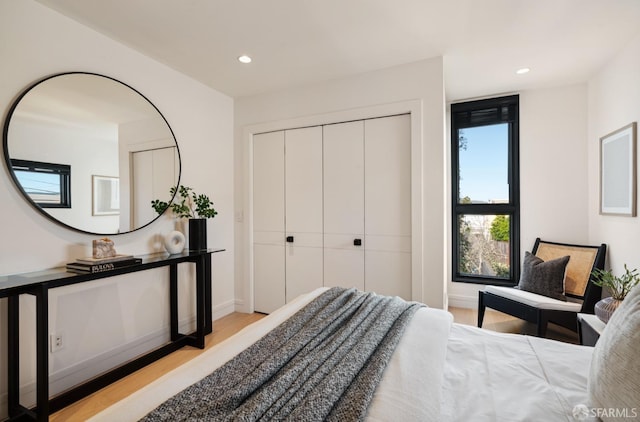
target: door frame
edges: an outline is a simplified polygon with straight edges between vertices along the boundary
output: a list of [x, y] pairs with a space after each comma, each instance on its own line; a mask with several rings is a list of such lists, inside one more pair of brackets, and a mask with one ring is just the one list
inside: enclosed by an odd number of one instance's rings
[[243, 310], [250, 313], [254, 311], [254, 302], [253, 231], [253, 135], [261, 133], [270, 132], [377, 118], [403, 114], [410, 114], [411, 152], [411, 181], [412, 269], [412, 300], [423, 302], [424, 259], [423, 252], [424, 237], [423, 226], [424, 211], [423, 184], [423, 154], [422, 125], [423, 105], [419, 99], [392, 103], [333, 112], [303, 117], [287, 119], [245, 126], [242, 135], [244, 146], [245, 177], [244, 182], [244, 208], [247, 212], [244, 216], [244, 265], [245, 275], [243, 279], [244, 303]]

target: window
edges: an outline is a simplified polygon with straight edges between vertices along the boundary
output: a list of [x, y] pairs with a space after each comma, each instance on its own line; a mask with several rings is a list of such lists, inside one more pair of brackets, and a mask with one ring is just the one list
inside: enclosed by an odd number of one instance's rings
[[28, 196], [38, 205], [43, 208], [71, 208], [70, 189], [70, 166], [68, 165], [47, 163], [23, 160], [12, 159], [11, 162], [14, 173], [21, 187]]
[[452, 177], [452, 260], [454, 281], [490, 284], [514, 285], [519, 276], [519, 154], [518, 95], [454, 104], [451, 107]]

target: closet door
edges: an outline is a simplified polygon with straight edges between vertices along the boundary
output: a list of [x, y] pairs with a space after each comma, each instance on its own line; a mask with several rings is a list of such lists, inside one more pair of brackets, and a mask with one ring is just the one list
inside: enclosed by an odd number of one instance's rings
[[258, 312], [270, 313], [285, 304], [285, 194], [284, 131], [254, 135], [253, 144], [253, 249], [254, 310]]
[[157, 214], [150, 205], [152, 200], [166, 197], [170, 188], [175, 185], [178, 179], [179, 169], [177, 163], [176, 147], [168, 147], [134, 152], [131, 155], [131, 177], [132, 183], [131, 194], [131, 221], [121, 221], [120, 227], [124, 231], [128, 231], [133, 227], [139, 227], [156, 218]]
[[324, 286], [355, 287], [364, 291], [365, 284], [364, 269], [364, 156], [363, 152], [364, 138], [364, 121], [358, 121], [324, 126], [323, 147], [324, 187], [323, 203], [324, 215]]
[[387, 295], [398, 296], [411, 301], [411, 158], [410, 115], [402, 115], [375, 119], [365, 121], [364, 172], [365, 176], [365, 237], [366, 241], [365, 260], [365, 290]]
[[319, 126], [285, 131], [285, 216], [286, 238], [286, 301], [288, 302], [301, 294], [306, 293], [323, 286], [323, 246], [322, 167], [322, 127]]

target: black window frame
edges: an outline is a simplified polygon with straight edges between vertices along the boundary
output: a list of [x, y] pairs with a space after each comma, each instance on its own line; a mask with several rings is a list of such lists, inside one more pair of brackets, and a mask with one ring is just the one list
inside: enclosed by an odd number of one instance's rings
[[[460, 282], [512, 286], [516, 284], [519, 279], [520, 269], [520, 186], [519, 163], [519, 95], [515, 95], [451, 104], [451, 182], [452, 218], [451, 222], [452, 230], [452, 278], [454, 282]], [[467, 128], [491, 125], [508, 122], [508, 169], [509, 203], [482, 204], [474, 203], [465, 204], [459, 203], [459, 186], [460, 182], [459, 159], [459, 147], [458, 130]], [[460, 273], [459, 268], [460, 253], [459, 248], [459, 234], [458, 220], [459, 216], [468, 214], [473, 215], [508, 215], [510, 219], [510, 271], [509, 278]]]
[[39, 173], [56, 174], [60, 176], [60, 202], [56, 203], [43, 202], [39, 202], [33, 199], [24, 189], [20, 183], [17, 184], [23, 192], [25, 196], [38, 206], [42, 208], [71, 208], [71, 165], [32, 161], [28, 160], [11, 159], [11, 164], [15, 179], [18, 182], [16, 171], [25, 171]]

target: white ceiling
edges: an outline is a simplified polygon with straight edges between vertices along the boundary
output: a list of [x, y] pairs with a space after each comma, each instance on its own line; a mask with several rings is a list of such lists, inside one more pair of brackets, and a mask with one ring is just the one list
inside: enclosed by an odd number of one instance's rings
[[51, 120], [68, 124], [76, 124], [93, 126], [105, 124], [111, 126], [130, 122], [149, 121], [160, 119], [158, 112], [148, 100], [126, 86], [107, 78], [97, 78], [93, 75], [79, 74], [68, 74], [47, 79], [39, 83], [28, 91], [20, 100], [19, 104], [14, 111], [14, 115], [30, 118]]
[[[640, 30], [640, 0], [184, 0], [37, 0], [44, 4], [230, 96], [241, 97], [324, 81], [439, 56], [444, 56], [446, 96], [450, 100], [584, 82]], [[254, 62], [244, 66], [235, 59], [242, 54], [253, 56]], [[530, 66], [531, 73], [516, 76], [515, 69]]]

